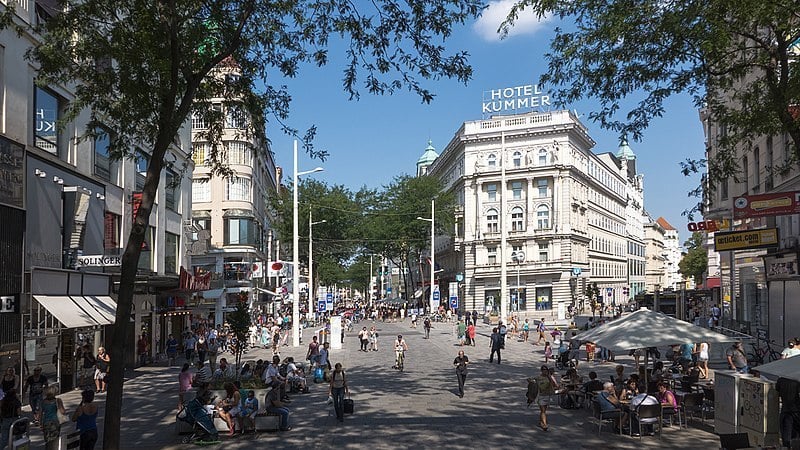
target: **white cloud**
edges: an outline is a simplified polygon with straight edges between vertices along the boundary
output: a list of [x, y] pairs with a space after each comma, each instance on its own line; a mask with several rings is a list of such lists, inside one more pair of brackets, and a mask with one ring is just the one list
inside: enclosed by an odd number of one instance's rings
[[[473, 28], [483, 40], [492, 42], [496, 42], [500, 40], [500, 35], [497, 30], [499, 29], [500, 25], [507, 17], [513, 6], [518, 0], [499, 0], [495, 1], [490, 1], [488, 6], [484, 11], [481, 17], [473, 24]], [[536, 14], [529, 8], [520, 13], [512, 28], [509, 30], [508, 37], [518, 36], [535, 33], [542, 28], [550, 20], [546, 17], [540, 20]]]

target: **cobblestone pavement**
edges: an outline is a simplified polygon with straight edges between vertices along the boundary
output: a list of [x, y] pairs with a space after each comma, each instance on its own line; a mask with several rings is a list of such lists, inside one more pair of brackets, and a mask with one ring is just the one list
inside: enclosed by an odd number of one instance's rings
[[[360, 352], [355, 332], [347, 335], [343, 350], [332, 350], [332, 363], [341, 362], [347, 371], [352, 398], [355, 402], [355, 414], [346, 416], [344, 423], [337, 423], [330, 407], [326, 405], [328, 386], [311, 384], [311, 393], [293, 395], [291, 423], [293, 430], [286, 432], [265, 432], [233, 437], [222, 436], [222, 444], [211, 448], [260, 448], [264, 447], [313, 449], [344, 448], [394, 449], [439, 447], [449, 449], [498, 448], [588, 449], [592, 448], [633, 449], [638, 447], [680, 449], [717, 448], [719, 440], [713, 431], [713, 419], [702, 424], [698, 418], [687, 430], [675, 426], [664, 429], [662, 440], [657, 437], [634, 438], [612, 434], [606, 426], [600, 434], [589, 410], [566, 410], [552, 406], [548, 414], [550, 429], [546, 433], [538, 428], [538, 409], [525, 407], [526, 376], [536, 375], [543, 361], [542, 347], [516, 341], [509, 341], [502, 355], [502, 364], [488, 364], [489, 325], [479, 325], [477, 347], [463, 347], [471, 362], [464, 398], [459, 398], [452, 362], [459, 349], [451, 324], [435, 323], [429, 340], [423, 339], [422, 329], [412, 329], [406, 323], [375, 323], [379, 331], [379, 352]], [[145, 367], [136, 370], [126, 382], [121, 434], [124, 449], [177, 449], [194, 447], [182, 443], [175, 426], [178, 367]], [[392, 343], [397, 334], [404, 334], [409, 345], [404, 372], [400, 373], [391, 368], [394, 358]], [[597, 370], [600, 379], [607, 380], [615, 365], [582, 362], [578, 370], [585, 378], [589, 370]], [[73, 410], [79, 401], [79, 393], [74, 391], [61, 395], [68, 410]], [[304, 360], [306, 349], [289, 347], [282, 348], [282, 355]], [[271, 353], [262, 349], [251, 349], [243, 360], [266, 359]], [[632, 370], [632, 358], [619, 356], [616, 363], [626, 365], [626, 374]], [[34, 448], [41, 443], [41, 431], [33, 432]], [[104, 395], [99, 395], [102, 419]], [[369, 320], [358, 325], [373, 325]]]

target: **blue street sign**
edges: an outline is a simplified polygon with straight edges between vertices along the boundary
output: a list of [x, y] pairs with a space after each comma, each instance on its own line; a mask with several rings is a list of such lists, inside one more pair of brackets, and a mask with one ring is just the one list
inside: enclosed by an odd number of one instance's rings
[[456, 296], [451, 296], [450, 299], [450, 305], [452, 309], [457, 309], [458, 307], [458, 297]]
[[440, 300], [440, 292], [438, 286], [434, 289], [433, 295], [433, 299], [435, 302], [439, 302]]
[[329, 293], [331, 292], [327, 293], [326, 294], [326, 302], [328, 303], [332, 303], [333, 301], [333, 293]]
[[318, 312], [325, 312], [326, 310], [326, 302], [324, 301], [318, 301]]
[[392, 290], [391, 286], [390, 286], [386, 288], [386, 293], [389, 294], [393, 291]]
[[572, 272], [573, 276], [580, 276], [582, 272], [582, 268], [572, 268]]

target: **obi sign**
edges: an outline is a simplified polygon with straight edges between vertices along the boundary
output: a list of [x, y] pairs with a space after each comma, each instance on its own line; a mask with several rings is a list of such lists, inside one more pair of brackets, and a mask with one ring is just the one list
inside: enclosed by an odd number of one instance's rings
[[545, 107], [551, 107], [551, 102], [550, 95], [543, 92], [539, 84], [494, 89], [483, 92], [482, 111], [483, 114], [490, 114], [511, 111], [533, 110]]

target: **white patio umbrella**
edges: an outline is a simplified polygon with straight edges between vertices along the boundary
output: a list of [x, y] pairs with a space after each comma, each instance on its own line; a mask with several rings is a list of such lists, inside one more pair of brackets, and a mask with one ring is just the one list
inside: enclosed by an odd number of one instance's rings
[[774, 378], [776, 379], [780, 377], [791, 379], [796, 381], [800, 381], [800, 357], [795, 356], [790, 358], [774, 361], [754, 368], [769, 378]]
[[[721, 343], [737, 341], [737, 338], [729, 336], [682, 321], [661, 313], [652, 311], [646, 308], [642, 308], [620, 319], [614, 320], [578, 335], [571, 339], [583, 342], [591, 342], [616, 352], [621, 352], [650, 347], [656, 347], [687, 343]], [[645, 368], [648, 362], [648, 353], [645, 353]]]

